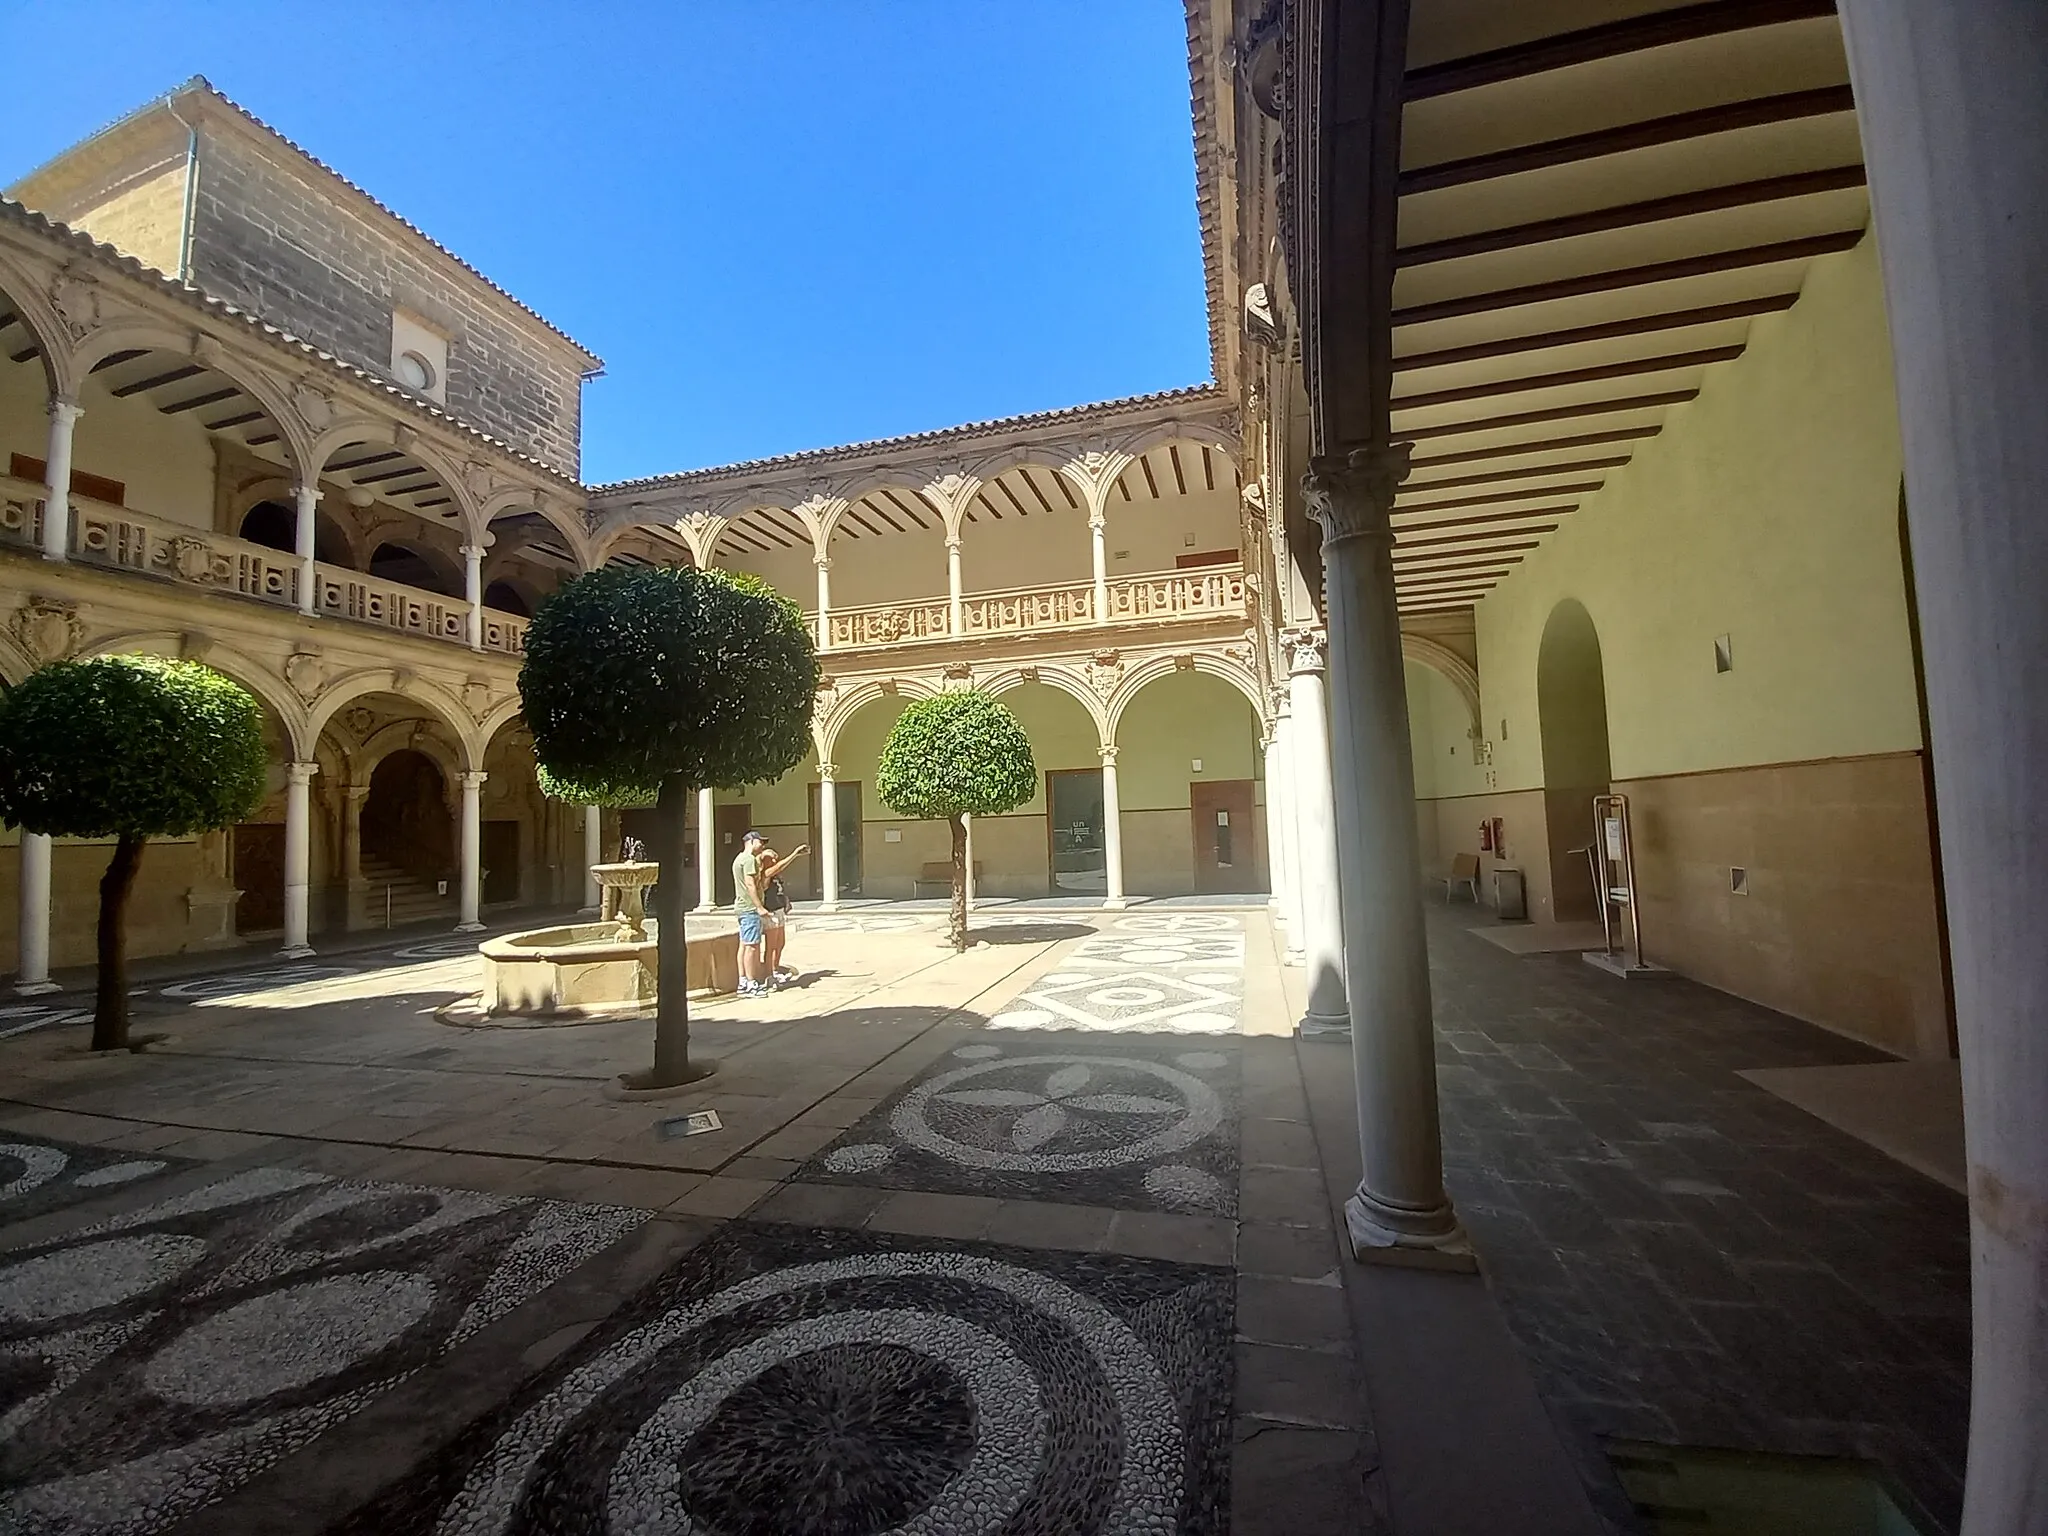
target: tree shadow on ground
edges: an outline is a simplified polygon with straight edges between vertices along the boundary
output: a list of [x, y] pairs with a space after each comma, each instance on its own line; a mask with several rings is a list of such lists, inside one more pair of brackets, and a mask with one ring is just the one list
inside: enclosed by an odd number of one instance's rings
[[1096, 932], [1092, 926], [1084, 923], [1048, 921], [1041, 923], [1021, 923], [979, 928], [970, 927], [968, 936], [970, 944], [1010, 945], [1047, 943], [1089, 936]]

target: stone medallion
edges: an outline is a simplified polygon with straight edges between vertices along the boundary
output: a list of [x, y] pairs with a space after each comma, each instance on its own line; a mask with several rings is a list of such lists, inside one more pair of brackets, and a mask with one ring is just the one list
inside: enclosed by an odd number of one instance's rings
[[0, 1258], [0, 1490], [0, 1530], [147, 1536], [214, 1502], [571, 1271], [648, 1218], [643, 1211], [330, 1179], [306, 1172], [258, 1167], [81, 1230], [62, 1242]]
[[1101, 1036], [1037, 1032], [975, 1037], [846, 1131], [807, 1165], [798, 1179], [1233, 1216], [1237, 1175], [1237, 1056], [1234, 1048], [1191, 1051], [1184, 1039], [1158, 1035]]
[[502, 1409], [334, 1530], [334, 1536], [558, 1536], [588, 1532], [718, 1536], [978, 1536], [1087, 1536], [1091, 1533], [1221, 1532], [1226, 1504], [1233, 1295], [1229, 1270], [735, 1222], [720, 1230]]

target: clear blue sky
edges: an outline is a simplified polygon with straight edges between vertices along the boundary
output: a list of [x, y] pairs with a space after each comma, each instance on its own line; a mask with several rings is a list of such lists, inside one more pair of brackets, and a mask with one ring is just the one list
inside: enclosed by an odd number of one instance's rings
[[406, 5], [232, 0], [0, 0], [0, 30], [17, 65], [0, 100], [0, 185], [196, 72], [370, 191], [605, 358], [607, 375], [585, 386], [584, 478], [605, 481], [1194, 384], [1209, 374], [1181, 6], [1174, 0], [759, 0], [742, 5], [415, 1]]

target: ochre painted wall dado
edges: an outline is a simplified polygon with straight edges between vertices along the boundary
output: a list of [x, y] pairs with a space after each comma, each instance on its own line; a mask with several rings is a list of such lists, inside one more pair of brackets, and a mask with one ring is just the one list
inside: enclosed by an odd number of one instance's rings
[[[1875, 243], [1868, 237], [1853, 251], [1815, 261], [1793, 308], [1754, 320], [1744, 356], [1708, 371], [1698, 399], [1672, 410], [1666, 426], [1476, 608], [1482, 727], [1490, 763], [1474, 762], [1463, 705], [1447, 682], [1411, 667], [1409, 690], [1427, 868], [1472, 847], [1480, 816], [1507, 817], [1511, 857], [1529, 871], [1533, 916], [1552, 915], [1560, 849], [1548, 833], [1536, 664], [1546, 624], [1562, 602], [1582, 603], [1599, 634], [1614, 785], [1632, 796], [1646, 943], [1651, 956], [1710, 983], [1907, 1055], [1946, 1055], [1948, 1043], [1910, 627], [1897, 522], [1902, 462]], [[1734, 666], [1717, 672], [1714, 642], [1726, 635]], [[1731, 869], [1747, 870], [1748, 895], [1731, 890]]]

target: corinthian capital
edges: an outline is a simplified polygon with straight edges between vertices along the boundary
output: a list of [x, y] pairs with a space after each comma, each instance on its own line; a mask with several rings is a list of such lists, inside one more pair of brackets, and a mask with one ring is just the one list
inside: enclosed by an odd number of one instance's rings
[[1326, 668], [1327, 639], [1324, 633], [1317, 629], [1292, 629], [1281, 632], [1278, 640], [1286, 659], [1288, 672], [1292, 675], [1323, 672]]
[[1391, 541], [1390, 513], [1399, 485], [1408, 475], [1412, 443], [1395, 443], [1360, 449], [1341, 456], [1320, 456], [1312, 459], [1302, 482], [1308, 513], [1323, 525], [1325, 547], [1352, 539], [1371, 537]]

